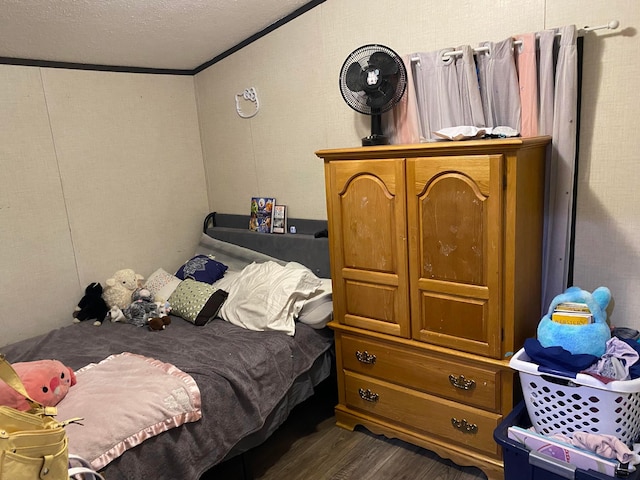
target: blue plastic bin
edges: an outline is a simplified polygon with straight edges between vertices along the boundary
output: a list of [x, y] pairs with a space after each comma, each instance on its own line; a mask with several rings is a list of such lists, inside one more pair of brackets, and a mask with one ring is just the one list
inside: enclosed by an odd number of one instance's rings
[[532, 425], [524, 402], [520, 402], [513, 410], [500, 424], [494, 431], [494, 439], [502, 447], [504, 464], [504, 480], [554, 480], [559, 479], [598, 480], [613, 480], [619, 478], [625, 478], [629, 480], [640, 480], [640, 474], [638, 470], [628, 475], [621, 474], [615, 477], [608, 476], [592, 470], [583, 470], [569, 464], [561, 462], [553, 458], [534, 452], [528, 451], [524, 446], [508, 437], [508, 428], [513, 425], [528, 428]]

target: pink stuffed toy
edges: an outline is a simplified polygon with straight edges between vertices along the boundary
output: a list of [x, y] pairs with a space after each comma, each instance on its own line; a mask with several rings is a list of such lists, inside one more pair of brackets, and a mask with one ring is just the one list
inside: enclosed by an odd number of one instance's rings
[[[65, 397], [71, 386], [76, 385], [76, 377], [73, 370], [57, 360], [37, 360], [37, 361], [13, 363], [12, 366], [20, 378], [27, 392], [31, 398], [45, 406], [55, 406]], [[28, 402], [17, 392], [7, 384], [0, 381], [0, 405], [6, 405], [19, 410], [26, 411], [30, 409]]]

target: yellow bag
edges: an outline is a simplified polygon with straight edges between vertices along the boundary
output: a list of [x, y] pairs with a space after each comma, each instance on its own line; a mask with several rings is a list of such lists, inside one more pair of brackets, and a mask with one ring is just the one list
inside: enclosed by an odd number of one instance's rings
[[57, 413], [56, 407], [46, 407], [30, 398], [27, 393], [18, 375], [8, 361], [0, 353], [0, 378], [26, 398], [31, 407], [29, 411], [22, 411], [6, 406], [0, 406], [0, 480], [68, 480], [68, 446], [66, 433], [63, 427], [70, 422], [59, 422], [52, 417]]

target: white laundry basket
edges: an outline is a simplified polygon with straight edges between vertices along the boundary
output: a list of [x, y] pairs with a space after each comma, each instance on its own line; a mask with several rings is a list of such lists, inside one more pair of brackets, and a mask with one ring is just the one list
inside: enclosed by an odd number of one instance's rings
[[537, 432], [544, 435], [562, 434], [570, 437], [576, 432], [581, 431], [591, 433], [614, 435], [629, 446], [640, 436], [640, 379], [624, 381], [615, 381], [605, 384], [589, 375], [579, 374], [574, 378], [537, 371], [539, 366], [532, 362], [522, 348], [510, 359], [510, 366], [519, 372], [525, 402], [531, 422]]

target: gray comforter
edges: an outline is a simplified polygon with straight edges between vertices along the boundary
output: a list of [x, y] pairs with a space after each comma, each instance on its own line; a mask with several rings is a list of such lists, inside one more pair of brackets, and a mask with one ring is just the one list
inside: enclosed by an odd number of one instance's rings
[[199, 421], [182, 425], [143, 442], [109, 464], [104, 470], [108, 480], [135, 479], [197, 480], [207, 469], [224, 459], [239, 441], [265, 428], [265, 423], [298, 377], [310, 369], [316, 359], [329, 350], [334, 341], [329, 330], [315, 330], [298, 323], [294, 338], [279, 332], [256, 332], [243, 329], [217, 319], [202, 328], [173, 316], [171, 325], [164, 331], [154, 332], [126, 324], [105, 322], [100, 328], [88, 322], [72, 325], [0, 349], [11, 363], [41, 359], [57, 359], [74, 369], [97, 362], [114, 353], [130, 352], [155, 358], [172, 364], [193, 376], [201, 391], [203, 417]]

